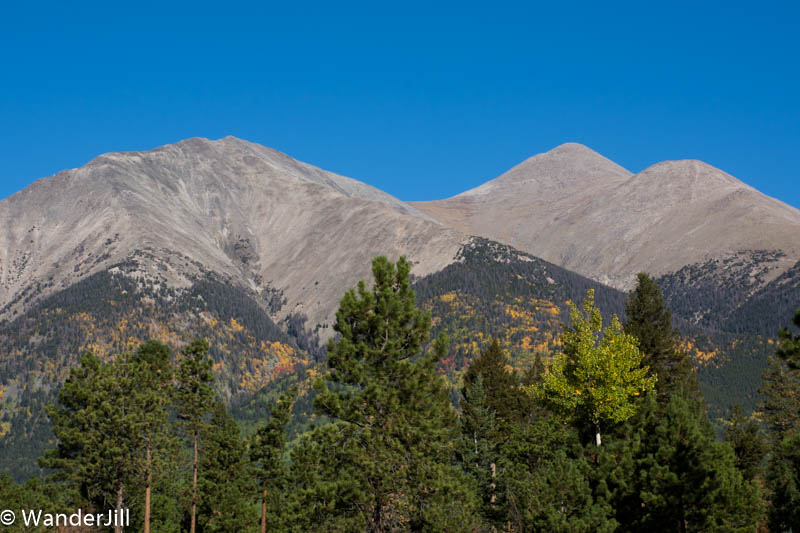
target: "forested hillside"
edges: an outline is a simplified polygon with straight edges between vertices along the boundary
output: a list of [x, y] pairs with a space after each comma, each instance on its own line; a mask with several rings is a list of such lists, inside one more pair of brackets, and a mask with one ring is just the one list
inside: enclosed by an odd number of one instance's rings
[[[417, 531], [532, 532], [723, 531], [727, 532], [782, 531], [799, 526], [797, 484], [800, 337], [782, 329], [763, 379], [762, 426], [738, 410], [725, 420], [722, 441], [716, 437], [692, 363], [700, 352], [686, 350], [691, 340], [676, 330], [655, 281], [643, 274], [627, 299], [612, 290], [583, 285], [584, 295], [573, 299], [569, 274], [495, 243], [477, 240], [464, 250], [454, 271], [468, 281], [460, 291], [449, 274], [417, 283], [419, 295], [412, 290], [409, 261], [373, 260], [373, 284], [361, 283], [343, 296], [325, 362], [282, 375], [248, 402], [225, 406], [226, 382], [204, 339], [192, 340], [178, 353], [154, 339], [104, 359], [85, 354], [45, 409], [57, 444], [39, 459], [54, 475], [20, 484], [0, 475], [0, 498], [17, 510], [31, 500], [55, 511], [130, 509], [131, 528], [158, 531]], [[569, 316], [556, 338], [530, 337], [562, 315], [562, 304]], [[552, 352], [540, 348], [531, 362], [515, 344], [546, 340]], [[457, 308], [440, 318], [425, 311], [426, 303], [435, 300]], [[627, 312], [624, 322], [598, 304], [601, 300], [613, 308], [616, 301]], [[467, 367], [451, 369], [456, 352], [464, 354]], [[230, 412], [245, 420], [244, 433]], [[471, 331], [469, 323], [492, 332]], [[793, 322], [800, 328], [800, 309]]]
[[46, 299], [19, 318], [0, 327], [0, 348], [5, 356], [0, 361], [0, 387], [3, 392], [4, 406], [0, 420], [0, 463], [5, 471], [17, 477], [25, 477], [38, 471], [34, 458], [53, 443], [49, 422], [44, 414], [44, 405], [53, 401], [55, 392], [82, 355], [89, 350], [105, 362], [121, 352], [132, 350], [146, 340], [156, 339], [178, 349], [193, 338], [206, 338], [210, 342], [218, 393], [226, 402], [244, 393], [254, 392], [282, 376], [291, 374], [311, 364], [322, 355], [316, 336], [306, 329], [305, 318], [299, 315], [290, 315], [281, 329], [270, 319], [269, 309], [281, 306], [281, 293], [268, 292], [258, 295], [238, 287], [208, 272], [185, 289], [176, 289], [130, 276], [136, 265], [128, 262], [94, 275]]
[[[33, 459], [54, 442], [43, 409], [80, 356], [90, 350], [103, 360], [155, 338], [177, 349], [196, 336], [209, 339], [219, 395], [232, 406], [234, 415], [253, 429], [262, 418], [263, 407], [294, 382], [301, 390], [293, 408], [298, 416], [289, 424], [293, 436], [311, 426], [312, 381], [320, 372], [325, 353], [316, 333], [326, 324], [307, 324], [303, 316], [291, 314], [282, 324], [275, 324], [270, 318], [284, 302], [280, 291], [270, 290], [257, 295], [208, 272], [195, 278], [191, 286], [181, 290], [133, 276], [137, 266], [129, 262], [92, 276], [44, 300], [24, 316], [0, 328], [0, 347], [6, 355], [0, 363], [5, 406], [0, 423], [0, 465], [20, 480], [39, 471]], [[560, 348], [561, 325], [568, 322], [568, 303], [579, 301], [588, 288], [595, 290], [595, 300], [608, 320], [614, 313], [624, 319], [625, 294], [542, 260], [486, 239], [474, 238], [460, 250], [456, 262], [437, 273], [414, 280], [418, 304], [433, 315], [433, 334], [446, 333], [451, 339], [450, 349], [437, 368], [449, 385], [452, 400], [457, 404], [463, 373], [492, 337], [498, 339], [508, 352], [510, 366], [524, 373], [539, 356], [546, 360]], [[674, 309], [684, 348], [692, 355], [713, 421], [720, 421], [737, 404], [749, 412], [756, 406], [758, 383], [779, 326], [771, 313], [760, 328], [772, 327], [772, 335], [738, 333], [717, 329], [727, 318], [694, 323], [687, 318], [696, 302], [716, 305], [734, 298], [723, 286], [679, 284], [677, 279], [696, 279], [684, 275], [659, 279], [668, 306]], [[796, 279], [787, 274], [767, 287], [791, 287]], [[773, 293], [759, 293], [765, 301]]]

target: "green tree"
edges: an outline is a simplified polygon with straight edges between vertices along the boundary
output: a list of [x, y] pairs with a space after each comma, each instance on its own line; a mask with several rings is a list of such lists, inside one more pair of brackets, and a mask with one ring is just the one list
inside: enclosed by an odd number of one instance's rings
[[657, 377], [659, 398], [666, 400], [679, 387], [696, 387], [691, 362], [687, 353], [679, 347], [677, 340], [677, 332], [673, 326], [671, 312], [664, 306], [662, 294], [656, 283], [645, 273], [639, 273], [637, 277], [637, 286], [629, 295], [626, 305], [626, 315], [627, 319], [623, 330], [638, 340], [638, 347], [642, 355], [642, 364], [649, 367], [652, 373]]
[[[736, 465], [736, 457], [729, 443], [716, 441], [713, 429], [703, 410], [701, 401], [686, 394], [673, 394], [666, 405], [661, 408], [653, 395], [648, 396], [635, 423], [634, 432], [627, 441], [619, 440], [616, 446], [630, 448], [621, 453], [632, 453], [634, 475], [629, 488], [634, 496], [633, 505], [627, 508], [628, 515], [618, 512], [619, 522], [626, 531], [656, 532], [661, 531], [720, 531], [741, 532], [754, 531], [763, 514], [757, 488], [743, 477]], [[607, 456], [605, 464], [618, 462], [618, 453]]]
[[574, 304], [570, 304], [571, 326], [565, 326], [561, 339], [564, 351], [553, 358], [540, 386], [534, 392], [555, 410], [574, 420], [588, 422], [594, 430], [596, 446], [602, 445], [601, 434], [604, 425], [620, 423], [634, 415], [637, 405], [634, 398], [655, 387], [656, 376], [648, 376], [649, 367], [641, 365], [642, 358], [635, 338], [624, 332], [616, 316], [612, 318], [611, 324], [603, 330], [601, 312], [594, 306], [594, 291], [589, 289], [581, 311]]
[[183, 351], [177, 376], [177, 385], [175, 395], [178, 415], [192, 443], [193, 450], [192, 471], [192, 486], [190, 520], [190, 532], [195, 533], [198, 496], [198, 488], [199, 442], [202, 430], [206, 427], [208, 414], [213, 406], [214, 395], [213, 384], [214, 376], [212, 370], [213, 362], [209, 355], [209, 347], [205, 339], [192, 341]]
[[166, 345], [153, 339], [139, 346], [132, 360], [134, 377], [136, 385], [132, 393], [139, 411], [141, 430], [140, 436], [143, 447], [144, 456], [139, 458], [144, 475], [145, 491], [143, 526], [144, 533], [150, 533], [152, 488], [154, 474], [160, 463], [154, 456], [159, 450], [166, 451], [172, 447], [169, 442], [173, 437], [169, 429], [169, 415], [168, 408], [171, 402], [171, 392], [170, 387], [173, 376], [173, 369], [170, 359], [171, 349]]
[[198, 528], [205, 533], [245, 532], [254, 530], [253, 513], [255, 509], [253, 495], [255, 488], [246, 447], [241, 437], [238, 425], [221, 402], [215, 402], [209, 424], [203, 428], [203, 438], [204, 452], [200, 460], [198, 515]]
[[795, 433], [787, 436], [774, 447], [767, 471], [767, 485], [771, 491], [771, 505], [769, 511], [769, 525], [771, 531], [800, 531], [800, 433]]
[[[778, 347], [762, 377], [763, 383], [760, 390], [765, 398], [761, 407], [772, 442], [772, 455], [769, 461], [767, 471], [767, 486], [771, 493], [771, 504], [769, 514], [770, 529], [777, 531], [800, 530], [800, 514], [797, 510], [800, 506], [800, 336], [792, 335], [788, 328], [782, 328], [779, 333]], [[800, 328], [800, 308], [795, 313], [793, 320], [795, 327]]]
[[747, 481], [753, 481], [762, 469], [762, 465], [769, 450], [768, 444], [762, 432], [760, 425], [750, 418], [745, 417], [740, 407], [736, 404], [725, 432], [724, 439], [732, 448], [735, 454], [737, 467]]
[[479, 373], [462, 391], [462, 411], [461, 424], [462, 434], [457, 450], [462, 468], [476, 480], [481, 500], [482, 514], [490, 520], [503, 519], [498, 499], [497, 474], [499, 444], [495, 418], [496, 410], [489, 405], [483, 374]]
[[[258, 429], [251, 442], [250, 449], [250, 454], [256, 470], [256, 475], [261, 492], [261, 533], [266, 533], [268, 520], [268, 504], [271, 500], [278, 505], [281, 492], [286, 490], [288, 473], [284, 458], [286, 450], [287, 433], [287, 427], [291, 418], [292, 408], [297, 397], [297, 387], [291, 387], [279, 400], [272, 409], [269, 421]], [[272, 508], [277, 511], [277, 505]]]
[[611, 508], [602, 493], [597, 496], [592, 485], [592, 465], [584, 458], [585, 453], [577, 430], [552, 413], [542, 410], [536, 418], [516, 424], [514, 431], [503, 445], [499, 467], [500, 485], [505, 491], [508, 512], [502, 530], [519, 531], [564, 531], [613, 531], [616, 525]]
[[341, 337], [329, 343], [329, 374], [315, 385], [319, 394], [314, 404], [319, 412], [342, 424], [344, 459], [350, 464], [352, 473], [351, 508], [361, 516], [367, 531], [378, 532], [408, 529], [469, 530], [474, 519], [476, 500], [465, 488], [470, 480], [452, 466], [455, 439], [458, 433], [457, 417], [449, 401], [447, 386], [435, 370], [435, 365], [447, 351], [447, 340], [441, 336], [427, 353], [422, 353], [432, 325], [430, 315], [417, 308], [414, 292], [410, 287], [410, 265], [404, 257], [395, 264], [379, 256], [372, 263], [374, 282], [372, 290], [362, 281], [342, 299], [334, 329]]
[[[493, 410], [497, 425], [497, 431], [501, 431], [516, 420], [522, 412], [522, 408], [527, 398], [520, 386], [520, 380], [515, 371], [510, 371], [508, 359], [497, 339], [493, 339], [489, 346], [481, 351], [480, 355], [472, 361], [464, 374], [462, 390], [462, 398], [466, 398], [469, 389], [480, 375], [482, 378], [485, 397], [489, 408]], [[469, 416], [470, 403], [466, 402], [461, 405], [464, 416]]]
[[[135, 378], [135, 366], [131, 364], [131, 354], [123, 354], [112, 364], [102, 364], [95, 355], [88, 353], [81, 358], [79, 366], [71, 370], [70, 376], [59, 391], [57, 405], [49, 406], [48, 411], [58, 443], [56, 449], [49, 451], [41, 460], [41, 466], [55, 470], [54, 479], [66, 481], [76, 487], [85, 498], [101, 509], [113, 508], [120, 512], [127, 497], [132, 496], [132, 487], [141, 482], [141, 463], [136, 460], [142, 447], [143, 422], [141, 405], [136, 404], [138, 383]], [[114, 531], [122, 531], [118, 525]]]

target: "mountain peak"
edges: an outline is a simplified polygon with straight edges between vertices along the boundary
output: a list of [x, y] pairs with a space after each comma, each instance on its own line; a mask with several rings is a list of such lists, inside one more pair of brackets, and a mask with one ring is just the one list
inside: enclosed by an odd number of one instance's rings
[[632, 173], [584, 145], [568, 141], [546, 152], [535, 155], [518, 164], [497, 178], [478, 187], [462, 193], [453, 198], [485, 197], [503, 190], [512, 195], [539, 195], [544, 191], [559, 191], [559, 194], [569, 194], [571, 189], [577, 187], [584, 188], [589, 183], [601, 183], [609, 187], [630, 177]]

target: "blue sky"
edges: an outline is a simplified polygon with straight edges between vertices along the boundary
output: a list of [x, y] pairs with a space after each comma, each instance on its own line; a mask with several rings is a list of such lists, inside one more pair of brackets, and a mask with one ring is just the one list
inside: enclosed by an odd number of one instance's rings
[[291, 8], [232, 2], [171, 4], [168, 8], [155, 3], [31, 3], [34, 7], [4, 5], [0, 26], [0, 199], [39, 178], [82, 165], [101, 152], [147, 149], [193, 136], [216, 138], [232, 135], [276, 148], [306, 162], [368, 182], [407, 201], [447, 197], [491, 179], [526, 158], [570, 140], [583, 143], [635, 172], [664, 159], [699, 158], [794, 206], [800, 208], [800, 9], [797, 2], [638, 3], [578, 2], [453, 4], [397, 3], [303, 3]]

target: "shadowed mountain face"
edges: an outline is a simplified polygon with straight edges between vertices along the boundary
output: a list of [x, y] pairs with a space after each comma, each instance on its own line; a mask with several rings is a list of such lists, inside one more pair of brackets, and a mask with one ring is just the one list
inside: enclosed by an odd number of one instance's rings
[[146, 152], [111, 153], [100, 156], [83, 167], [40, 180], [0, 204], [0, 319], [13, 319], [39, 299], [136, 256], [138, 267], [127, 275], [173, 287], [189, 287], [193, 278], [208, 270], [256, 293], [268, 291], [282, 295], [275, 319], [299, 312], [309, 317], [309, 326], [331, 321], [344, 288], [369, 277], [370, 258], [381, 253], [395, 258], [404, 253], [414, 262], [417, 276], [436, 271], [453, 261], [463, 237], [389, 195], [363, 183], [304, 164], [273, 150], [230, 137], [217, 141], [195, 138]]
[[687, 265], [699, 264], [734, 254], [775, 252], [776, 257], [760, 275], [764, 285], [788, 270], [800, 260], [800, 211], [762, 194], [726, 173], [699, 161], [668, 161], [654, 165], [637, 174], [633, 174], [582, 145], [570, 143], [531, 158], [491, 181], [449, 199], [411, 204], [443, 223], [467, 233], [495, 239], [602, 282], [624, 289], [630, 288], [637, 272], [644, 271], [659, 275], [675, 272]]

